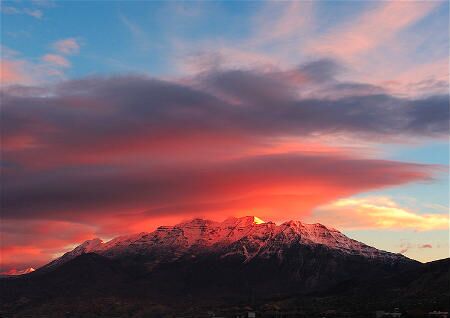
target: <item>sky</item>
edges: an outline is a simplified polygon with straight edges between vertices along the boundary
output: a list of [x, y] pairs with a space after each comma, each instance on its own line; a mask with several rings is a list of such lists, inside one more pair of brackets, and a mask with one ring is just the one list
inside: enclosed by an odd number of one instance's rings
[[197, 216], [220, 221], [229, 216], [253, 215], [277, 223], [293, 219], [309, 223], [321, 222], [367, 244], [424, 262], [449, 257], [449, 1], [286, 1], [282, 2], [198, 1], [1, 1], [1, 261], [0, 272], [39, 267], [84, 241], [96, 237], [107, 240], [118, 235], [154, 230], [158, 225], [171, 225]]

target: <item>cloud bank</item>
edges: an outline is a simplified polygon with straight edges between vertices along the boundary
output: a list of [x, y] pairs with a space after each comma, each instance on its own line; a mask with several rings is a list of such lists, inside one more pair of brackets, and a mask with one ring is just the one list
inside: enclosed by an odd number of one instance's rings
[[[411, 229], [420, 231], [435, 230], [444, 230], [449, 228], [449, 216], [446, 214], [418, 213], [402, 207], [389, 198], [383, 197], [374, 197], [376, 198], [352, 199], [341, 199], [328, 205], [323, 206], [317, 209], [314, 213], [315, 217], [330, 224], [347, 229], [388, 229], [392, 230]], [[431, 244], [424, 244], [419, 248], [432, 248]]]
[[[331, 59], [313, 61], [288, 70], [229, 70], [213, 69], [189, 78], [171, 80], [138, 76], [93, 77], [67, 81], [41, 87], [7, 86], [2, 88], [2, 190], [2, 217], [6, 220], [8, 236], [3, 253], [10, 269], [19, 266], [17, 253], [41, 263], [55, 253], [57, 248], [102, 233], [107, 236], [132, 230], [151, 230], [161, 219], [200, 216], [220, 219], [225, 215], [249, 213], [272, 219], [295, 218], [309, 214], [314, 208], [361, 192], [413, 182], [431, 181], [435, 171], [443, 167], [370, 158], [363, 153], [348, 151], [338, 144], [341, 137], [360, 142], [369, 141], [373, 143], [424, 138], [444, 138], [449, 132], [448, 95], [438, 95], [412, 99], [389, 95], [383, 88], [367, 84], [341, 81], [339, 75], [343, 67]], [[73, 226], [78, 230], [51, 242], [45, 240], [45, 227], [52, 224]], [[412, 216], [403, 210], [407, 219], [423, 229], [442, 224], [430, 216]], [[356, 215], [370, 225], [379, 215], [381, 209], [372, 209]], [[25, 223], [30, 225], [29, 235], [20, 240], [15, 238]], [[76, 48], [65, 44], [58, 49], [60, 53], [71, 54]], [[397, 209], [394, 217], [385, 219], [396, 224], [404, 220]], [[321, 143], [325, 137], [329, 144]]]

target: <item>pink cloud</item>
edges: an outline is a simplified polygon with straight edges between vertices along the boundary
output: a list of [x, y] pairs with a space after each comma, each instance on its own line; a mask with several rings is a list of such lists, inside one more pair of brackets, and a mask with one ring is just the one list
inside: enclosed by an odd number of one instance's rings
[[60, 55], [54, 54], [46, 54], [38, 61], [30, 60], [22, 57], [20, 53], [4, 47], [1, 47], [3, 57], [0, 61], [0, 65], [1, 69], [0, 74], [0, 82], [2, 86], [8, 86], [21, 85], [26, 86], [47, 83], [55, 79], [61, 79], [64, 74], [61, 69], [70, 67], [70, 61]]
[[62, 53], [60, 54], [49, 53], [42, 56], [40, 60], [36, 61], [24, 58], [20, 52], [15, 51], [3, 46], [1, 47], [2, 57], [0, 61], [1, 70], [0, 75], [0, 82], [2, 86], [21, 85], [33, 85], [47, 83], [56, 79], [61, 79], [64, 75], [63, 69], [71, 67], [70, 61], [63, 55], [78, 53], [79, 46], [75, 39], [70, 39], [56, 42], [57, 50]]
[[447, 93], [449, 84], [449, 63], [448, 56], [444, 58], [420, 65], [414, 67], [405, 71], [397, 72], [391, 76], [389, 81], [385, 81], [380, 83], [383, 87], [387, 88], [390, 92], [408, 96], [412, 96], [417, 93], [424, 94], [428, 94]]
[[351, 58], [357, 54], [363, 53], [375, 48], [386, 41], [395, 36], [395, 34], [411, 25], [424, 17], [442, 3], [437, 1], [421, 2], [411, 2], [390, 1], [382, 3], [376, 8], [367, 12], [359, 17], [355, 20], [348, 23], [342, 27], [325, 35], [317, 40], [312, 41], [309, 45], [311, 52], [316, 52], [327, 53], [345, 59]]
[[0, 60], [1, 64], [0, 81], [2, 85], [21, 84], [25, 84], [31, 81], [30, 77], [26, 74], [25, 69], [25, 62], [17, 60]]
[[269, 42], [274, 41], [287, 40], [300, 37], [298, 36], [306, 33], [306, 31], [310, 31], [313, 24], [314, 17], [315, 3], [306, 1], [293, 1], [291, 2], [270, 2], [266, 3], [257, 15], [255, 19], [254, 28], [254, 34], [251, 41], [252, 45], [265, 45]]
[[59, 52], [63, 54], [70, 55], [79, 53], [80, 45], [76, 38], [66, 38], [68, 39], [63, 39], [58, 41], [53, 44], [53, 47]]
[[[441, 63], [440, 71], [434, 72], [438, 68], [428, 64], [434, 59], [431, 55], [427, 60], [418, 61], [410, 53], [420, 49], [426, 35], [434, 36], [429, 29], [422, 30], [423, 34], [416, 35], [420, 40], [412, 37], [410, 31], [405, 38], [404, 32], [431, 13], [443, 3], [438, 1], [421, 2], [387, 1], [370, 4], [363, 12], [334, 26], [324, 33], [317, 28], [320, 23], [315, 15], [316, 11], [314, 3], [310, 2], [268, 3], [252, 18], [253, 27], [248, 38], [239, 40], [216, 39], [193, 43], [177, 40], [173, 41], [177, 59], [175, 63], [183, 73], [196, 72], [203, 72], [209, 68], [236, 69], [244, 69], [256, 67], [267, 70], [272, 69], [287, 69], [298, 63], [313, 56], [328, 57], [342, 61], [351, 66], [344, 75], [376, 86], [380, 86], [395, 94], [418, 97], [424, 95], [428, 92], [446, 93], [448, 85], [448, 76], [441, 76], [448, 67]], [[423, 67], [435, 73], [430, 76], [428, 70], [414, 74]]]
[[42, 57], [42, 60], [48, 63], [50, 63], [57, 66], [66, 68], [71, 66], [70, 62], [67, 59], [60, 55], [52, 54], [47, 54]]

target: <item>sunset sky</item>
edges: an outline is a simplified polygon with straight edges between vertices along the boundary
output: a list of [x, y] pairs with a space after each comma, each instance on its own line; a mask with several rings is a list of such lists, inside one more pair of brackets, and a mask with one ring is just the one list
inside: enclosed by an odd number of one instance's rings
[[196, 216], [220, 221], [229, 216], [255, 215], [267, 221], [281, 222], [292, 219], [310, 223], [319, 222], [343, 231], [346, 235], [378, 248], [399, 253], [424, 262], [449, 256], [449, 88], [449, 1], [395, 2], [344, 1], [300, 2], [233, 2], [2, 1], [1, 60], [1, 272], [40, 266], [87, 239], [98, 237], [107, 240], [118, 235], [154, 230], [159, 225], [171, 225]]

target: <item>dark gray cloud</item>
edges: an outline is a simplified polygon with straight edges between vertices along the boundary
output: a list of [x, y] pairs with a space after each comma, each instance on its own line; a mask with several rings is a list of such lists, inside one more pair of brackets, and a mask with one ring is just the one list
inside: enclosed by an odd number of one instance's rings
[[318, 97], [302, 98], [296, 97], [296, 92], [301, 89], [278, 74], [235, 71], [214, 73], [202, 78], [200, 87], [142, 77], [93, 78], [65, 82], [44, 95], [32, 96], [12, 95], [5, 91], [2, 101], [2, 136], [7, 145], [26, 135], [32, 136], [42, 147], [80, 147], [109, 143], [113, 146], [122, 143], [138, 142], [144, 139], [145, 143], [162, 142], [166, 139], [189, 138], [196, 136], [214, 136], [219, 140], [240, 136], [245, 140], [271, 137], [302, 136], [339, 133], [366, 138], [393, 137], [441, 137], [447, 135], [449, 130], [449, 95], [432, 96], [421, 99], [406, 99], [383, 94], [371, 85], [351, 83], [338, 83], [332, 87], [339, 97], [338, 91], [346, 90], [341, 98]]
[[328, 81], [334, 81], [337, 75], [346, 69], [341, 65], [335, 61], [331, 59], [319, 59], [302, 65], [298, 67], [298, 72], [305, 75], [309, 80], [322, 84]]
[[2, 213], [4, 218], [56, 218], [76, 220], [82, 218], [130, 209], [148, 210], [158, 214], [168, 210], [160, 207], [169, 206], [182, 206], [211, 204], [222, 205], [249, 195], [270, 195], [272, 191], [277, 193], [301, 195], [307, 193], [320, 202], [325, 202], [336, 196], [350, 194], [361, 191], [429, 179], [434, 169], [430, 166], [381, 160], [357, 159], [328, 155], [315, 155], [284, 154], [280, 155], [255, 156], [223, 162], [209, 163], [189, 163], [174, 165], [133, 166], [60, 168], [50, 171], [37, 171], [5, 177], [2, 189]]
[[[273, 157], [257, 157], [253, 151], [257, 148], [269, 151], [275, 140], [287, 137], [300, 143], [304, 137], [344, 135], [350, 138], [377, 140], [447, 136], [449, 129], [448, 95], [410, 99], [391, 96], [366, 83], [339, 83], [335, 77], [340, 68], [335, 62], [322, 60], [300, 67], [292, 72], [214, 71], [183, 83], [139, 76], [95, 77], [69, 81], [47, 88], [4, 88], [2, 95], [1, 122], [2, 154], [2, 213], [7, 217], [32, 217], [73, 218], [91, 213], [133, 208], [161, 212], [168, 203], [182, 207], [218, 206], [241, 199], [256, 189], [268, 190], [266, 183], [276, 187], [276, 191], [285, 191], [284, 184], [293, 187], [299, 196], [306, 186], [319, 182], [323, 189], [313, 195], [329, 190], [329, 195], [313, 202], [323, 202], [341, 195], [349, 195], [360, 191], [430, 178], [430, 171], [424, 166], [378, 160], [348, 158], [334, 154], [313, 157], [297, 154], [285, 154]], [[305, 98], [303, 93], [313, 85], [318, 91], [329, 88], [331, 92], [346, 92], [335, 96], [316, 94]]]

